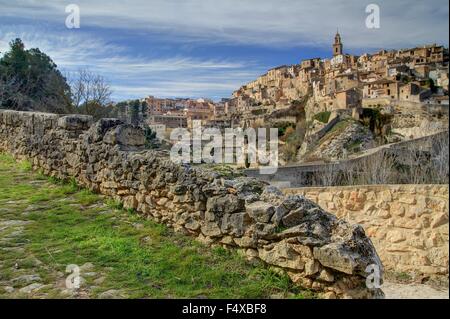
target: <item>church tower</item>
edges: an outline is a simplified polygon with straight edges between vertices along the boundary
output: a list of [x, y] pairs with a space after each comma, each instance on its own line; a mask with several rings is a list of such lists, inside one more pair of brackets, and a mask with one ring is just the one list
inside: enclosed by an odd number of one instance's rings
[[343, 46], [339, 32], [337, 32], [335, 36], [335, 40], [333, 46], [333, 56], [342, 55], [343, 53]]

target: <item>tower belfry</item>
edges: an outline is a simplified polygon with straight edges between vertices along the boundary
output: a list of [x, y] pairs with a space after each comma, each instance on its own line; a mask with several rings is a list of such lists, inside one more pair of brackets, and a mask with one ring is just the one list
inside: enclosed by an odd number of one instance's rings
[[342, 55], [343, 53], [343, 44], [338, 29], [336, 34], [333, 46], [333, 56]]

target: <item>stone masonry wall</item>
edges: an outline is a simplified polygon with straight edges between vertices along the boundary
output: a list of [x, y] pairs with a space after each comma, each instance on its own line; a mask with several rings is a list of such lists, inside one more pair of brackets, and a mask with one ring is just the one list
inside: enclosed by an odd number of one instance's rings
[[[409, 150], [420, 149], [426, 151], [431, 151], [436, 145], [434, 144], [442, 138], [448, 138], [449, 130], [443, 131], [411, 140], [407, 140], [395, 143], [382, 145], [361, 156], [329, 163], [311, 163], [291, 164], [279, 167], [274, 174], [259, 175], [259, 170], [256, 168], [250, 168], [245, 170], [245, 174], [250, 177], [258, 177], [258, 179], [270, 182], [282, 182], [289, 183], [291, 188], [310, 187], [314, 185], [322, 174], [330, 174], [330, 171], [334, 172], [354, 170], [356, 171], [371, 157], [374, 161], [381, 157], [383, 153], [392, 154], [396, 154], [396, 159], [401, 165], [405, 165], [405, 159], [410, 155]], [[399, 172], [399, 174], [407, 174]]]
[[338, 217], [343, 218], [349, 222], [362, 225], [373, 242], [386, 270], [400, 272], [417, 273], [425, 275], [448, 275], [449, 261], [449, 185], [372, 185], [370, 186], [320, 187], [289, 189], [283, 190], [287, 194], [295, 194], [303, 196], [317, 203]]
[[12, 154], [18, 159], [28, 159], [35, 169], [42, 170], [44, 174], [63, 179], [74, 178], [80, 185], [121, 201], [126, 209], [133, 209], [179, 231], [196, 237], [201, 241], [210, 245], [219, 245], [242, 250], [250, 258], [258, 258], [270, 265], [284, 270], [295, 283], [319, 292], [329, 298], [365, 298], [384, 297], [381, 289], [370, 289], [366, 287], [366, 267], [374, 263], [383, 271], [381, 262], [371, 242], [361, 226], [350, 224], [326, 212], [313, 202], [302, 196], [294, 195], [286, 196], [278, 189], [256, 180], [244, 177], [233, 179], [227, 179], [217, 173], [171, 162], [163, 152], [144, 150], [144, 132], [136, 127], [124, 124], [116, 119], [104, 119], [92, 124], [92, 117], [76, 115], [62, 117], [54, 114], [20, 112], [0, 110], [0, 150]]

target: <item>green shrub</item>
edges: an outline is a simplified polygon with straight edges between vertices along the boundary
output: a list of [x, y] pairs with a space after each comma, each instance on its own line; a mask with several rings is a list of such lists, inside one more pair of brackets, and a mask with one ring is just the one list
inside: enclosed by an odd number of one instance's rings
[[145, 130], [145, 144], [146, 148], [154, 148], [156, 136], [156, 132], [155, 132], [149, 127], [148, 126]]
[[325, 112], [321, 112], [314, 115], [313, 119], [317, 120], [318, 121], [326, 124], [327, 123], [328, 123], [331, 113], [330, 111], [323, 111]]

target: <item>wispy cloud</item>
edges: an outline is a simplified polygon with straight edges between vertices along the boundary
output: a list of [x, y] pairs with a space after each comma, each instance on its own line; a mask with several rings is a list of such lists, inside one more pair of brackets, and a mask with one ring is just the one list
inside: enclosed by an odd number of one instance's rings
[[191, 97], [212, 96], [216, 98], [227, 96], [243, 83], [253, 78], [263, 71], [263, 67], [258, 67], [255, 62], [249, 61], [242, 62], [223, 59], [202, 59], [179, 55], [154, 58], [137, 53], [130, 52], [128, 48], [108, 43], [92, 34], [74, 33], [69, 35], [43, 30], [30, 29], [26, 26], [15, 26], [16, 31], [9, 30], [0, 31], [0, 51], [5, 51], [8, 47], [8, 41], [19, 36], [23, 40], [28, 48], [38, 47], [49, 55], [67, 76], [74, 76], [79, 69], [86, 68], [105, 77], [112, 84], [115, 99], [142, 97], [150, 94], [167, 97], [172, 96], [186, 96]]
[[[234, 43], [251, 43], [261, 45], [271, 45], [276, 44], [285, 46], [306, 45], [328, 45], [331, 32], [338, 27], [347, 36], [347, 45], [351, 47], [371, 47], [409, 45], [419, 42], [444, 42], [448, 44], [448, 26], [449, 6], [447, 0], [424, 1], [420, 0], [379, 0], [375, 2], [381, 7], [381, 30], [370, 30], [365, 27], [366, 12], [364, 7], [374, 1], [364, 0], [349, 0], [345, 1], [327, 0], [310, 1], [306, 0], [246, 0], [207, 1], [203, 0], [143, 0], [125, 1], [103, 0], [97, 1], [77, 0], [81, 10], [82, 26], [91, 26], [152, 31], [168, 34], [173, 41], [212, 41]], [[7, 0], [0, 0], [0, 5], [7, 14], [15, 16], [51, 19], [63, 23], [65, 18], [64, 8], [67, 2], [20, 0], [13, 3]]]

